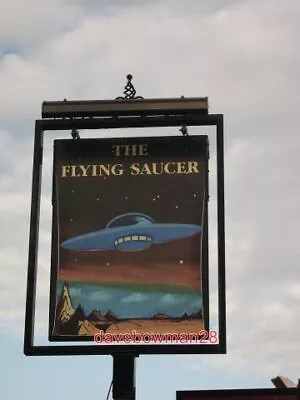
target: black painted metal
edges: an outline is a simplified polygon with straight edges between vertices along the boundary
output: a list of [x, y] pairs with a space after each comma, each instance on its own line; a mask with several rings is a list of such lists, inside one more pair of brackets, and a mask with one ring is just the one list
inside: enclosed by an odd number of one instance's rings
[[131, 81], [132, 81], [133, 76], [130, 74], [128, 74], [127, 77], [127, 82], [124, 89], [124, 97], [117, 97], [117, 99], [143, 99], [143, 97], [139, 96], [135, 97], [136, 91], [134, 87], [134, 86]]
[[98, 345], [73, 345], [65, 346], [61, 345], [39, 346], [32, 345], [26, 347], [26, 352], [24, 348], [24, 354], [28, 356], [70, 356], [93, 355], [112, 355], [132, 352], [138, 355], [148, 355], [171, 354], [224, 354], [221, 350], [219, 345], [173, 345], [167, 345], [164, 344], [160, 345], [104, 345], [106, 346]]
[[80, 101], [76, 100], [68, 101], [45, 101], [42, 105], [42, 119], [53, 118], [80, 118], [89, 119], [102, 117], [107, 118], [126, 116], [130, 117], [141, 116], [158, 116], [189, 115], [208, 114], [208, 97], [196, 98], [146, 99], [140, 99], [136, 98], [124, 100], [125, 99], [109, 100], [90, 100]]
[[34, 154], [33, 161], [32, 191], [29, 242], [28, 266], [27, 281], [26, 307], [25, 318], [24, 347], [24, 354], [30, 354], [33, 347], [34, 337], [35, 301], [36, 295], [37, 258], [38, 243], [39, 221], [40, 200], [41, 194], [41, 173], [43, 150], [42, 152], [43, 140], [43, 136], [39, 121], [36, 121], [35, 128]]
[[[226, 353], [226, 301], [223, 301], [226, 297], [225, 256], [225, 210], [224, 187], [224, 147], [223, 128], [224, 124], [223, 119], [223, 115], [220, 115], [218, 119], [216, 127], [217, 131], [216, 137], [217, 139], [216, 145], [217, 149], [217, 196], [218, 228], [218, 260], [219, 264], [218, 277], [220, 283], [219, 286], [219, 297], [218, 301], [219, 311], [219, 324], [223, 327], [219, 331], [219, 335], [221, 350], [222, 352]], [[220, 269], [220, 265], [225, 267]]]
[[[55, 120], [37, 120], [35, 126], [35, 138], [33, 164], [32, 191], [28, 264], [26, 306], [24, 341], [24, 355], [36, 356], [77, 355], [126, 354], [130, 353], [135, 355], [144, 354], [226, 354], [226, 313], [225, 280], [225, 229], [224, 206], [224, 160], [223, 137], [223, 115], [219, 114], [213, 115], [193, 115], [171, 116], [166, 113], [165, 115], [146, 117], [95, 118], [91, 119]], [[108, 345], [66, 345], [34, 346], [34, 329], [37, 265], [40, 201], [41, 191], [41, 173], [43, 149], [42, 144], [44, 130], [96, 129], [142, 127], [182, 126], [183, 124], [193, 126], [216, 126], [217, 148], [217, 164], [218, 244], [218, 274], [219, 280], [218, 285], [219, 307], [219, 344], [187, 345]]]
[[112, 396], [114, 400], [134, 400], [135, 398], [136, 376], [135, 367], [136, 358], [135, 354], [129, 354], [115, 354], [113, 357], [113, 389]]
[[159, 116], [149, 116], [145, 117], [141, 116], [135, 117], [101, 118], [83, 119], [84, 118], [72, 119], [43, 119], [38, 121], [42, 130], [46, 131], [59, 130], [70, 130], [76, 127], [76, 129], [102, 129], [125, 128], [159, 127], [163, 127], [182, 126], [182, 124], [190, 126], [216, 126], [220, 116], [221, 115], [215, 114], [204, 115], [200, 114], [195, 115], [191, 114], [181, 115], [171, 116], [167, 115]]

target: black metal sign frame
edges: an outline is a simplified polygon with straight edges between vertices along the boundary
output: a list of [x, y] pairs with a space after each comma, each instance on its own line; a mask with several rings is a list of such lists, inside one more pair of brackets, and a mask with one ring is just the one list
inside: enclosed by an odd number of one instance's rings
[[[199, 113], [176, 115], [171, 108], [162, 112], [153, 112], [151, 116], [137, 116], [93, 118], [47, 119], [36, 120], [35, 129], [31, 206], [27, 283], [24, 342], [24, 354], [30, 356], [85, 355], [122, 354], [133, 354], [137, 356], [141, 354], [226, 354], [226, 320], [225, 265], [225, 227], [224, 204], [224, 155], [223, 114], [207, 114]], [[190, 126], [216, 126], [217, 189], [217, 218], [218, 226], [217, 230], [218, 246], [218, 310], [219, 344], [189, 344], [133, 345], [122, 346], [118, 345], [62, 345], [38, 346], [34, 345], [34, 330], [38, 248], [42, 170], [43, 158], [43, 138], [46, 131], [58, 130], [75, 132], [80, 129], [90, 130], [97, 129], [130, 128], [169, 127], [175, 126], [181, 127]]]

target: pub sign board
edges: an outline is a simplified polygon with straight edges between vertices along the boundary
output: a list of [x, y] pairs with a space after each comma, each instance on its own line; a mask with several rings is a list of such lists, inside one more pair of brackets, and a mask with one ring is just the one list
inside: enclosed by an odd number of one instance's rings
[[191, 136], [62, 140], [54, 140], [52, 252], [50, 298], [49, 341], [93, 341], [99, 344], [143, 344], [158, 345], [162, 343], [183, 344], [217, 344], [217, 332], [209, 331], [208, 261], [208, 136]]

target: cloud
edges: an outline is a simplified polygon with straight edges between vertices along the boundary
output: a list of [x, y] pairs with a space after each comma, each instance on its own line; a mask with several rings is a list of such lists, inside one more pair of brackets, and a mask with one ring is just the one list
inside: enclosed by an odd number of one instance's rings
[[[61, 0], [56, 0], [43, 4], [33, 0], [28, 0], [26, 4], [19, 0], [15, 0], [9, 3], [0, 5], [0, 48], [4, 49], [14, 47], [21, 49], [25, 47], [39, 46], [51, 39], [58, 34], [73, 27], [81, 20], [84, 13], [84, 8], [78, 5], [74, 5], [70, 2], [66, 2]], [[10, 46], [6, 46], [9, 42]]]
[[98, 290], [91, 292], [85, 292], [82, 288], [78, 287], [70, 287], [69, 291], [70, 293], [71, 298], [79, 298], [84, 299], [90, 301], [107, 301], [111, 299], [112, 295], [102, 290]]
[[186, 298], [180, 297], [173, 295], [169, 294], [166, 294], [160, 299], [159, 303], [166, 305], [169, 305], [182, 304], [186, 302]]
[[95, 291], [88, 295], [87, 298], [92, 301], [107, 301], [111, 299], [113, 297], [110, 294], [103, 291]]
[[69, 293], [71, 297], [72, 298], [77, 297], [81, 297], [83, 296], [82, 289], [80, 288], [71, 287], [70, 289], [69, 287]]
[[128, 303], [126, 304], [135, 303], [139, 303], [147, 300], [148, 298], [148, 296], [140, 293], [133, 293], [128, 296], [123, 298], [121, 301], [123, 303]]
[[[298, 373], [300, 325], [298, 306], [300, 272], [298, 267], [299, 253], [298, 235], [300, 192], [298, 181], [300, 141], [296, 120], [299, 113], [299, 73], [300, 61], [298, 39], [300, 32], [300, 1], [259, 0], [199, 2], [190, 0], [188, 8], [185, 2], [164, 1], [131, 3], [132, 7], [121, 8], [121, 2], [114, 2], [114, 7], [94, 7], [95, 2], [55, 1], [43, 5], [32, 0], [24, 5], [15, 0], [2, 4], [0, 31], [2, 54], [0, 61], [0, 146], [1, 150], [0, 171], [1, 225], [0, 278], [1, 329], [6, 332], [23, 328], [29, 221], [34, 119], [39, 118], [42, 100], [114, 98], [122, 94], [126, 74], [131, 71], [138, 95], [148, 97], [209, 96], [210, 112], [225, 114], [226, 256], [228, 354], [223, 356], [193, 357], [193, 366], [211, 365], [215, 368], [256, 368], [264, 376], [283, 370], [286, 375]], [[50, 255], [51, 203], [51, 155], [53, 134], [45, 133], [45, 155], [39, 269], [38, 325], [46, 330], [47, 322]], [[139, 292], [122, 299], [128, 302], [146, 300]], [[215, 274], [216, 253], [212, 252], [211, 275]], [[211, 205], [214, 204], [215, 186], [211, 185]], [[215, 212], [210, 219], [212, 225], [211, 232], [215, 232]], [[208, 132], [205, 127], [192, 129], [196, 133]], [[108, 130], [100, 133], [110, 137], [117, 132]], [[3, 54], [7, 48], [15, 48], [14, 54]], [[125, 135], [134, 135], [143, 131], [128, 130]], [[212, 310], [215, 314], [216, 299], [212, 297]], [[15, 9], [23, 10], [21, 20]], [[93, 135], [100, 134], [83, 132], [82, 136]], [[211, 165], [215, 154], [211, 148]], [[167, 131], [177, 134], [177, 128]], [[162, 128], [154, 134], [166, 132]]]

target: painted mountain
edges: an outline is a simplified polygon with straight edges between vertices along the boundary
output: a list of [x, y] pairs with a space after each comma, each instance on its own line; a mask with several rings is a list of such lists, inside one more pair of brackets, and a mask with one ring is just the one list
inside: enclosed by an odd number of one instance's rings
[[68, 284], [65, 281], [61, 293], [57, 303], [54, 334], [62, 336], [93, 336], [100, 331], [109, 333], [130, 334], [134, 331], [141, 334], [146, 332], [150, 334], [154, 334], [158, 332], [163, 333], [176, 333], [180, 334], [184, 331], [187, 333], [198, 333], [203, 328], [202, 321], [202, 313], [200, 312], [190, 314], [184, 313], [178, 318], [171, 317], [165, 313], [157, 313], [146, 319], [132, 318], [121, 319], [111, 310], [103, 314], [100, 310], [95, 309], [86, 316], [84, 309], [80, 304], [75, 308], [73, 305]]

